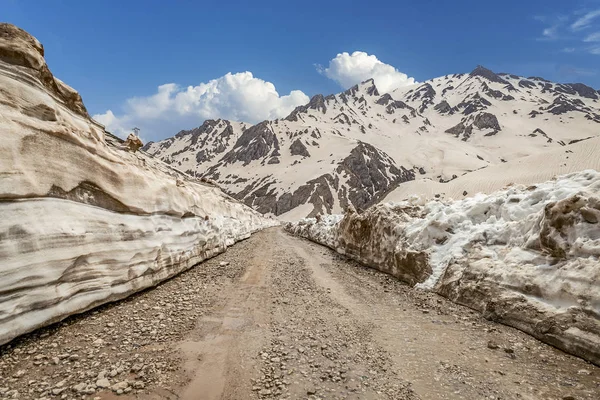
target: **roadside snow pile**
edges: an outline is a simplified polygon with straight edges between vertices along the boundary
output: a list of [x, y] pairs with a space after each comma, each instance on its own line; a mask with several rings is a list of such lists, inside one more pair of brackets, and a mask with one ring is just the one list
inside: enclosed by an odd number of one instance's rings
[[600, 172], [585, 170], [534, 186], [516, 186], [488, 195], [481, 194], [459, 201], [432, 201], [422, 205], [408, 202], [380, 204], [361, 214], [351, 212], [342, 217], [330, 217], [318, 222], [313, 218], [286, 225], [291, 232], [326, 245], [365, 264], [391, 274], [416, 287], [434, 291], [459, 303], [480, 311], [488, 318], [513, 326], [557, 347], [600, 365]]
[[0, 170], [0, 328], [0, 345], [19, 335], [104, 303], [122, 298], [167, 279], [224, 250], [235, 242], [248, 237], [252, 232], [277, 224], [224, 194], [215, 186], [203, 184], [144, 154], [131, 152], [116, 139], [107, 135], [102, 127], [90, 119], [78, 93], [51, 75], [43, 57], [43, 46], [25, 31], [8, 24], [0, 24]]

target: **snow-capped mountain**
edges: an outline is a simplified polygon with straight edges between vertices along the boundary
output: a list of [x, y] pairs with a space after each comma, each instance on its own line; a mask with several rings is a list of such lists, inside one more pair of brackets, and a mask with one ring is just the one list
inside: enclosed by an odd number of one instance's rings
[[600, 134], [600, 92], [582, 84], [557, 84], [535, 77], [525, 78], [508, 74], [497, 74], [479, 65], [472, 73], [449, 75], [381, 94], [371, 79], [334, 96], [315, 95], [307, 105], [298, 107], [286, 118], [252, 125], [222, 120], [208, 120], [202, 126], [156, 143], [149, 143], [143, 148], [149, 153], [192, 175], [217, 181], [230, 194], [263, 213], [272, 213], [287, 219], [337, 212], [351, 204], [358, 208], [365, 208], [377, 202], [400, 184], [418, 177], [443, 182], [482, 168], [539, 153]]

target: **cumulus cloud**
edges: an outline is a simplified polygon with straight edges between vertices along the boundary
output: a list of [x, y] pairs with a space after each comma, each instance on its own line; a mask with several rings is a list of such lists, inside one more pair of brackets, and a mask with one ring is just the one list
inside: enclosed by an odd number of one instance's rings
[[378, 89], [383, 92], [388, 92], [398, 88], [416, 83], [414, 79], [399, 71], [394, 67], [388, 64], [383, 63], [374, 55], [370, 55], [364, 52], [356, 51], [351, 54], [344, 52], [339, 54], [329, 62], [327, 69], [317, 65], [317, 70], [327, 77], [335, 81], [345, 89], [368, 79], [373, 78]]
[[102, 114], [93, 115], [93, 118], [106, 126], [108, 130], [120, 135], [126, 134], [135, 125], [140, 127], [144, 136], [154, 140], [171, 135], [182, 129], [199, 125], [205, 119], [221, 118], [254, 123], [262, 120], [279, 118], [288, 115], [296, 106], [306, 104], [310, 98], [300, 90], [293, 90], [287, 95], [280, 96], [273, 84], [253, 76], [251, 72], [229, 73], [219, 78], [195, 86], [181, 87], [173, 82], [159, 86], [155, 94], [145, 97], [135, 97], [127, 100], [120, 115], [115, 115], [113, 111], [109, 110]]

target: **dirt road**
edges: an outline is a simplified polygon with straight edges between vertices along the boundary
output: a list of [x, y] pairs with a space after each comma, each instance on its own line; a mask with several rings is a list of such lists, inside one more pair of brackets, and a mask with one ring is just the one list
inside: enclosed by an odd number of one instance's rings
[[279, 227], [261, 232], [224, 253], [155, 288], [39, 331], [0, 348], [0, 398], [28, 398], [251, 399], [276, 398], [307, 399], [600, 399], [600, 369], [541, 343], [516, 330], [484, 320], [475, 313], [432, 294], [414, 290], [385, 275], [349, 261], [321, 246], [287, 235]]

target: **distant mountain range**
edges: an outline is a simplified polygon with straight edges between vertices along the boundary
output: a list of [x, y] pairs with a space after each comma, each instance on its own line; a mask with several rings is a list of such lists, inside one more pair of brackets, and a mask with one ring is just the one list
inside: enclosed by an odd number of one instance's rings
[[286, 118], [261, 122], [255, 125], [224, 120], [207, 120], [198, 128], [179, 132], [173, 137], [144, 146], [145, 151], [193, 176], [216, 181], [225, 191], [261, 212], [292, 219], [324, 213], [338, 212], [351, 204], [360, 210], [377, 202], [403, 182], [423, 178], [443, 182], [482, 168], [550, 150], [600, 134], [600, 91], [582, 84], [559, 84], [537, 77], [526, 78], [504, 73], [497, 74], [479, 65], [471, 73], [448, 75], [382, 94], [371, 79], [335, 95], [316, 95], [305, 105], [298, 107]]

